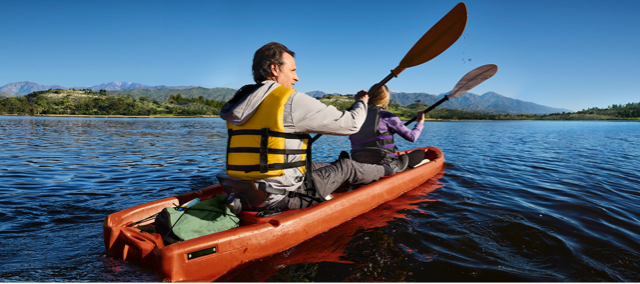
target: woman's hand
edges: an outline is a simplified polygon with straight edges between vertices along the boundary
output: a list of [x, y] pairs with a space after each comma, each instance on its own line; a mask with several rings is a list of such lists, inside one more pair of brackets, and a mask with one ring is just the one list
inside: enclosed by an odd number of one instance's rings
[[366, 90], [362, 90], [358, 92], [354, 97], [355, 100], [363, 100], [365, 104], [368, 104], [369, 96], [368, 97], [368, 92]]
[[425, 119], [424, 116], [424, 112], [422, 111], [420, 111], [416, 113], [416, 119], [418, 123], [423, 123]]

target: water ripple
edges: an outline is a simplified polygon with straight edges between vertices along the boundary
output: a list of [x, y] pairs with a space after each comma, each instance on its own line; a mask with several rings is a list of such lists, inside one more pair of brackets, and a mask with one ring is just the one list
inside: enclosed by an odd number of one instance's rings
[[[470, 122], [427, 122], [418, 143], [396, 141], [402, 150], [431, 144], [444, 150], [446, 161], [445, 170], [436, 178], [396, 199], [282, 253], [248, 264], [228, 273], [221, 281], [334, 282], [342, 281], [429, 282], [549, 282], [640, 281], [640, 230], [637, 225], [640, 220], [640, 175], [633, 161], [640, 156], [640, 124], [633, 122], [606, 122], [474, 121]], [[3, 135], [0, 139], [0, 242], [0, 281], [23, 282], [75, 281], [86, 282], [154, 282], [153, 273], [105, 256], [102, 238], [102, 222], [108, 214], [142, 203], [198, 189], [217, 182], [214, 175], [224, 170], [226, 131], [223, 121], [217, 118], [177, 119], [139, 119], [18, 117], [8, 116], [0, 118]], [[340, 151], [350, 147], [346, 138], [325, 135], [314, 144], [314, 158], [319, 161], [334, 161]]]

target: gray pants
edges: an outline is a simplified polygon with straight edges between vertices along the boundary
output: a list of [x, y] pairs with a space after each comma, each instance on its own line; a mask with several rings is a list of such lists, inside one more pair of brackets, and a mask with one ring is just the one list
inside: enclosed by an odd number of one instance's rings
[[[312, 162], [312, 170], [311, 174], [316, 185], [317, 189], [321, 196], [326, 196], [332, 193], [339, 187], [346, 182], [353, 184], [367, 184], [377, 180], [384, 175], [384, 167], [379, 165], [367, 164], [360, 163], [347, 159], [341, 159], [332, 163]], [[314, 200], [310, 205], [308, 200], [303, 200], [298, 197], [289, 198], [285, 197], [277, 207], [279, 207], [284, 210], [291, 209], [297, 209], [306, 207], [317, 204]], [[295, 191], [301, 193], [306, 193], [304, 185]]]

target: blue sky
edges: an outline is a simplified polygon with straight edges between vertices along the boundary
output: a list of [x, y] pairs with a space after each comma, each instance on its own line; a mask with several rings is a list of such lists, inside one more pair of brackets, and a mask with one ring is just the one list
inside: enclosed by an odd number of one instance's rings
[[[115, 81], [140, 83], [148, 85], [189, 85], [238, 88], [251, 82], [251, 59], [256, 49], [271, 41], [281, 42], [294, 51], [300, 80], [295, 89], [304, 92], [319, 90], [329, 93], [354, 93], [383, 79], [398, 63], [420, 37], [460, 1], [147, 1], [56, 1], [0, 0], [0, 86], [13, 82], [30, 81], [43, 85], [88, 86]], [[426, 63], [406, 70], [387, 84], [392, 91], [439, 93], [448, 92], [464, 74], [476, 67], [490, 63], [499, 65], [498, 75], [470, 91], [477, 94], [493, 91], [505, 96], [548, 106], [576, 110], [640, 101], [636, 84], [640, 76], [640, 31], [640, 1], [546, 1], [466, 0], [469, 18], [463, 37], [441, 55]]]

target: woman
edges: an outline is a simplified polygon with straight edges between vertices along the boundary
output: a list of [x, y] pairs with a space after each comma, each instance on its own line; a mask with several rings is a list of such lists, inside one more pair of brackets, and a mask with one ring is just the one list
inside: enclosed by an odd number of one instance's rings
[[[400, 159], [404, 165], [404, 159], [408, 160], [405, 166], [400, 171], [408, 166], [412, 167], [421, 162], [424, 158], [424, 152], [420, 151], [414, 151], [406, 155], [406, 157], [396, 157], [397, 148], [395, 145], [393, 135], [397, 134], [408, 141], [415, 142], [418, 138], [423, 128], [424, 116], [423, 110], [416, 113], [417, 121], [412, 130], [408, 129], [397, 116], [385, 110], [389, 103], [390, 99], [390, 93], [385, 84], [374, 93], [369, 93], [368, 112], [367, 117], [359, 132], [349, 136], [352, 148], [351, 153], [352, 159], [358, 162], [376, 164], [387, 164], [395, 159]], [[368, 93], [363, 91], [356, 94], [356, 99], [361, 96]], [[377, 86], [375, 84], [372, 89]]]

